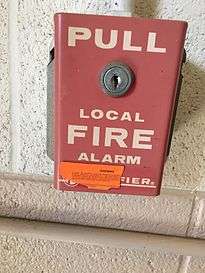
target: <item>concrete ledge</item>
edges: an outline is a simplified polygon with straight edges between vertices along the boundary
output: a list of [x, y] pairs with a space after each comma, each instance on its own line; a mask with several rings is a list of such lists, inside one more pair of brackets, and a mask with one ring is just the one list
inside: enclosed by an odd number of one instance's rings
[[83, 244], [94, 245], [103, 247], [122, 248], [139, 250], [140, 249], [150, 251], [163, 251], [168, 253], [181, 255], [205, 257], [205, 241], [203, 240], [174, 237], [161, 235], [132, 232], [98, 228], [77, 226], [75, 225], [70, 225], [38, 222], [4, 218], [0, 218], [0, 233], [3, 234], [32, 239], [36, 239], [58, 241], [69, 243], [73, 242]]
[[0, 215], [7, 217], [54, 222], [108, 228], [169, 235], [187, 237], [195, 237], [204, 238], [205, 232], [203, 222], [205, 216], [204, 205], [204, 192], [181, 191], [176, 189], [163, 189], [161, 196], [153, 198], [149, 197], [135, 196], [111, 195], [90, 193], [64, 192], [58, 191], [52, 188], [52, 177], [33, 176], [10, 174], [0, 174]]

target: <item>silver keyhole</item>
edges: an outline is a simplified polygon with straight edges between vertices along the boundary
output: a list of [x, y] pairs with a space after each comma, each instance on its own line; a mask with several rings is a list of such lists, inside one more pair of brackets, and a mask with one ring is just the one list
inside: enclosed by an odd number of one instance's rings
[[111, 80], [111, 82], [114, 90], [115, 89], [116, 91], [117, 87], [118, 89], [122, 81], [120, 77], [121, 76], [115, 75], [114, 75]]
[[117, 97], [122, 96], [130, 89], [133, 83], [134, 79], [134, 75], [132, 71], [127, 65], [117, 62], [108, 65], [104, 68], [101, 74], [100, 79], [100, 83], [103, 90], [105, 92], [109, 95], [113, 97]]

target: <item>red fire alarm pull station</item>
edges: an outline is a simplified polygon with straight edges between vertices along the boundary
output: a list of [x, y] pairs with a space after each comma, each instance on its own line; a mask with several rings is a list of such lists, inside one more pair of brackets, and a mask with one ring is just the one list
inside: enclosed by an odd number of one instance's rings
[[[52, 99], [52, 91], [49, 96], [54, 102], [54, 109], [55, 128], [53, 137], [49, 134], [50, 148], [54, 138], [55, 148], [54, 156], [55, 166], [55, 188], [65, 191], [99, 192], [121, 194], [147, 195], [154, 196], [159, 194], [163, 171], [169, 147], [176, 108], [179, 87], [181, 80], [181, 69], [184, 53], [184, 45], [187, 23], [180, 21], [143, 19], [131, 17], [123, 17], [83, 15], [61, 13], [55, 15], [55, 47], [51, 54], [51, 62], [48, 70], [52, 76], [53, 58], [54, 66], [55, 91]], [[50, 111], [49, 116], [53, 115]]]

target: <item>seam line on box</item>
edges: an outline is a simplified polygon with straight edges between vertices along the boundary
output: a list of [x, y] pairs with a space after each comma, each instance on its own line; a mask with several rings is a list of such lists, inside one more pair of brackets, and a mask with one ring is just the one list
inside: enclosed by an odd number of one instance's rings
[[19, 90], [20, 84], [18, 70], [18, 17], [17, 19], [18, 13], [18, 1], [14, 0], [10, 0], [9, 3], [9, 70], [10, 92], [10, 102], [11, 124], [11, 141], [12, 145], [11, 150], [11, 168], [13, 172], [19, 172], [20, 152], [20, 103]]

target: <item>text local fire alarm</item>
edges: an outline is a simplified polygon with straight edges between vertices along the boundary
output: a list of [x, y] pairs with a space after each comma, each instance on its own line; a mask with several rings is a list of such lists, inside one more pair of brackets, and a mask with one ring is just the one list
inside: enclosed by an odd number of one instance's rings
[[[125, 17], [82, 15], [61, 13], [55, 15], [55, 55], [52, 50], [52, 56], [48, 71], [52, 73], [53, 59], [54, 57], [54, 66], [55, 90], [53, 98], [55, 106], [54, 110], [55, 128], [54, 136], [50, 133], [48, 138], [51, 147], [53, 137], [55, 145], [54, 159], [55, 163], [55, 188], [65, 191], [73, 191], [102, 192], [119, 194], [154, 195], [159, 195], [164, 165], [168, 153], [175, 113], [179, 86], [182, 77], [180, 73], [184, 54], [184, 43], [187, 26], [187, 22], [166, 20], [154, 20]], [[48, 97], [52, 97], [51, 91]]]

